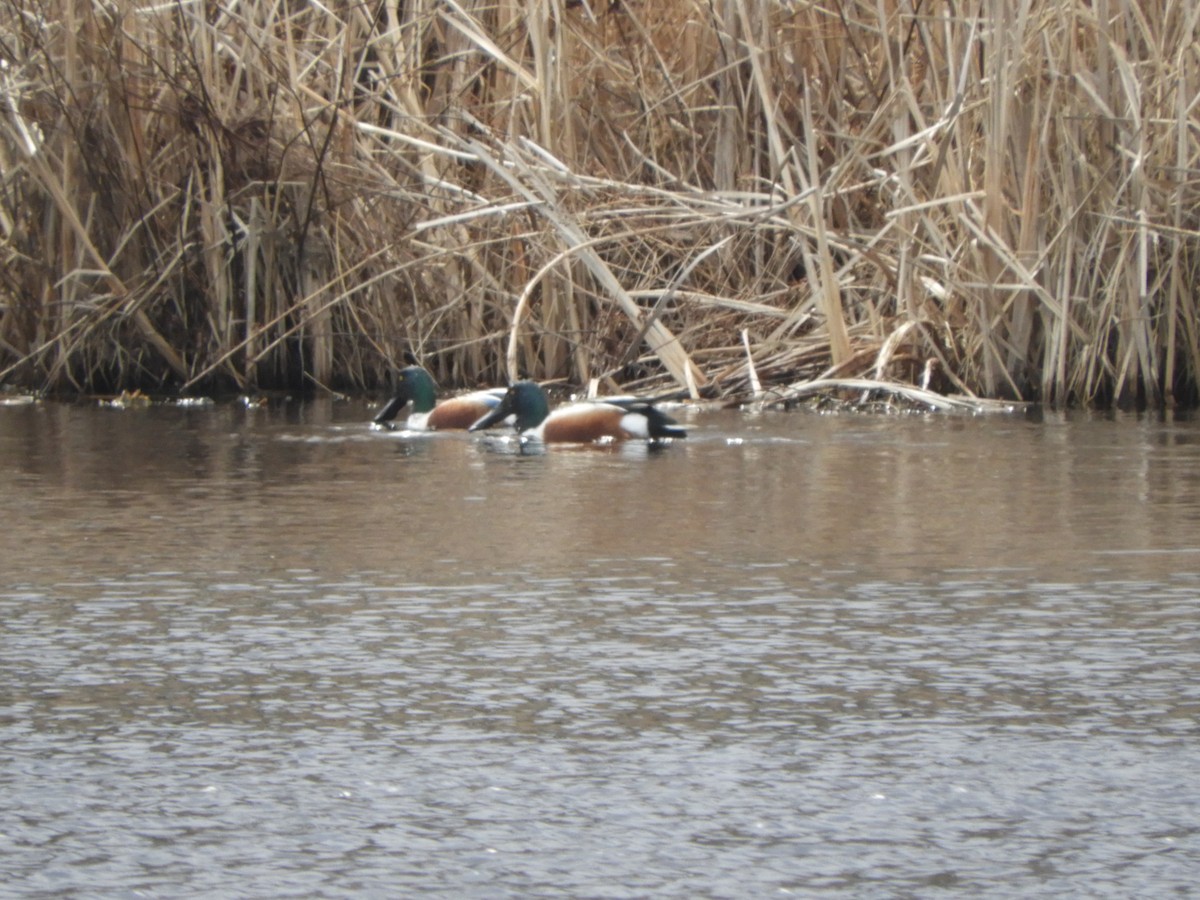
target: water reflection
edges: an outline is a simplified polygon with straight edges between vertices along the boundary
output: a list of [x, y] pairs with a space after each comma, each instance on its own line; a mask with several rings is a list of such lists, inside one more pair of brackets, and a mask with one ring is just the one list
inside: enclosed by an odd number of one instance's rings
[[1046, 893], [1140, 896], [1190, 891], [1197, 865], [1197, 817], [1185, 781], [1197, 761], [1200, 649], [1196, 474], [1200, 433], [1191, 422], [693, 415], [689, 439], [654, 453], [635, 447], [522, 455], [471, 436], [371, 433], [360, 406], [107, 410], [46, 406], [0, 409], [0, 462], [6, 481], [0, 591], [1, 787], [15, 816], [4, 823], [0, 877], [26, 895], [87, 891], [174, 894], [531, 896], [751, 895], [829, 891], [912, 897], [949, 887], [1007, 897]]

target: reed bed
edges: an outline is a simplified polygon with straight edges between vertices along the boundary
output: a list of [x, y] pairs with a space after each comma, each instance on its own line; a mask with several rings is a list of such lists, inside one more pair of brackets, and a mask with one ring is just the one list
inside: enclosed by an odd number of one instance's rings
[[1167, 0], [921, 2], [917, 0], [675, 0], [598, 4], [590, 0], [410, 0], [400, 3], [0, 0], [0, 381], [54, 391], [372, 389], [413, 356], [448, 384], [498, 383], [518, 375], [739, 400], [792, 391], [802, 381], [850, 379], [918, 385], [946, 393], [1071, 404], [1196, 402], [1200, 372], [1198, 315], [1200, 4]]

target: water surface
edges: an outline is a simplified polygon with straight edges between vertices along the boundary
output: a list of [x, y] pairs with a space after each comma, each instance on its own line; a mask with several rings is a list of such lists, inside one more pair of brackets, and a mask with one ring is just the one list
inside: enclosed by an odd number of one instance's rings
[[1200, 427], [1187, 419], [683, 414], [693, 435], [658, 453], [639, 446], [516, 454], [511, 443], [468, 436], [370, 432], [367, 405], [327, 402], [248, 409], [233, 405], [122, 410], [48, 404], [0, 409], [0, 884], [19, 896], [455, 896], [928, 896], [942, 889], [1006, 896], [1158, 896], [1189, 893], [1200, 873], [1194, 774], [1200, 767], [1200, 499]]

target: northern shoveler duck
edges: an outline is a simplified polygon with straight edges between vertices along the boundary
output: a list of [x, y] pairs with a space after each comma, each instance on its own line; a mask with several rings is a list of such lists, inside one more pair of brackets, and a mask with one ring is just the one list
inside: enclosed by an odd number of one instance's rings
[[436, 389], [432, 378], [427, 371], [419, 366], [409, 366], [398, 372], [396, 392], [373, 419], [373, 424], [390, 429], [394, 427], [392, 423], [402, 409], [411, 401], [412, 408], [405, 427], [414, 430], [465, 430], [480, 418], [499, 407], [505, 392], [504, 388], [476, 391], [435, 403]]
[[469, 427], [472, 432], [488, 428], [512, 416], [516, 430], [522, 437], [549, 443], [583, 443], [637, 439], [654, 440], [686, 437], [686, 430], [647, 400], [632, 397], [606, 398], [574, 402], [550, 411], [546, 395], [540, 386], [531, 381], [518, 381], [509, 387], [498, 407], [485, 415]]

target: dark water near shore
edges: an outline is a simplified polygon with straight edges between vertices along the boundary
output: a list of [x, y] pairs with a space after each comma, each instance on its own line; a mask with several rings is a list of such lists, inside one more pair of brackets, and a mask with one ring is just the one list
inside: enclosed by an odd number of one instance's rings
[[684, 414], [693, 436], [658, 453], [635, 447], [514, 454], [511, 446], [464, 435], [413, 436], [368, 431], [366, 405], [318, 403], [248, 410], [238, 406], [118, 410], [50, 404], [0, 408], [0, 881], [10, 896], [502, 897], [801, 896], [925, 897], [949, 891], [998, 896], [1184, 896], [1200, 873], [1200, 427], [1193, 420]]

